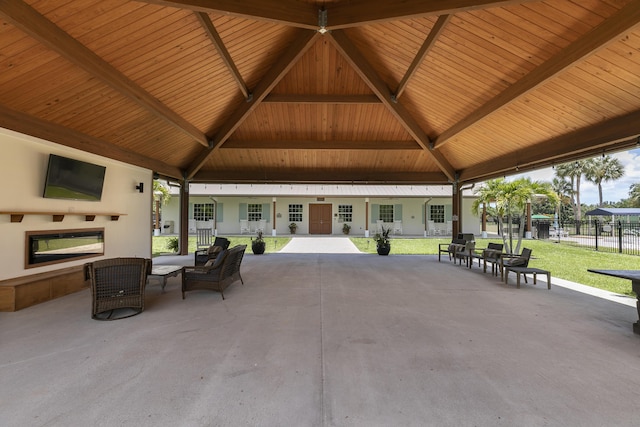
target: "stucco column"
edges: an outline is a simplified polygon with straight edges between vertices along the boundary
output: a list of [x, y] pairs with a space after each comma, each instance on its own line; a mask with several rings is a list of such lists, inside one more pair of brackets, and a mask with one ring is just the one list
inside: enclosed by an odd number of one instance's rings
[[274, 197], [272, 198], [273, 208], [273, 221], [272, 236], [274, 236], [274, 238], [277, 234], [276, 229], [276, 197]]
[[181, 184], [180, 189], [180, 218], [179, 225], [180, 223], [179, 232], [179, 251], [180, 255], [188, 255], [188, 240], [189, 236], [188, 234], [189, 190], [189, 185], [188, 181], [184, 180]]
[[368, 217], [369, 207], [369, 198], [365, 198], [365, 237], [369, 238], [369, 221]]

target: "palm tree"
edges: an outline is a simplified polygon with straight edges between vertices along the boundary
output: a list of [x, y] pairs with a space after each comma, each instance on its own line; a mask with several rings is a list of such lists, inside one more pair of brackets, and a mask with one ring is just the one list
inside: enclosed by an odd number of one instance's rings
[[614, 181], [621, 178], [625, 172], [624, 167], [619, 160], [607, 155], [607, 156], [592, 158], [587, 161], [587, 168], [585, 172], [585, 176], [587, 180], [597, 185], [599, 194], [599, 207], [603, 206], [602, 182], [610, 181]]
[[499, 228], [502, 228], [502, 222], [505, 215], [507, 219], [508, 237], [503, 232], [502, 235], [505, 251], [508, 253], [519, 253], [524, 230], [525, 222], [521, 220], [518, 235], [518, 241], [514, 252], [513, 249], [513, 231], [512, 222], [514, 214], [520, 214], [522, 219], [526, 217], [526, 205], [533, 198], [537, 196], [546, 196], [554, 204], [558, 202], [558, 197], [552, 189], [550, 184], [537, 181], [533, 181], [529, 178], [522, 178], [509, 182], [501, 178], [488, 181], [474, 193], [479, 197], [474, 202], [472, 206], [473, 213], [477, 215], [479, 211], [481, 204], [494, 204], [497, 214]]
[[581, 214], [580, 187], [582, 176], [586, 172], [587, 166], [587, 160], [580, 160], [578, 161], [561, 164], [555, 167], [555, 173], [558, 178], [570, 178], [572, 191], [570, 194], [572, 207], [573, 207], [574, 214], [578, 235], [579, 233], [579, 225], [582, 218]]
[[632, 207], [640, 207], [640, 183], [635, 183], [630, 186], [629, 193], [629, 197]]

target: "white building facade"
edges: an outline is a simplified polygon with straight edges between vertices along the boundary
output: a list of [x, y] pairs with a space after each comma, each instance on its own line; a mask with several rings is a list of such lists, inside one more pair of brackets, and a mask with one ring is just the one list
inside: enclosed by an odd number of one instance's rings
[[[350, 227], [349, 235], [369, 237], [383, 227], [392, 229], [392, 234], [411, 236], [438, 236], [451, 235], [452, 223], [459, 219], [452, 216], [451, 186], [342, 185], [236, 184], [191, 184], [189, 189], [188, 228], [189, 233], [195, 233], [197, 228], [211, 228], [216, 235], [230, 235], [253, 234], [261, 228], [265, 235], [291, 235], [290, 224], [296, 224], [296, 235], [342, 235], [345, 223]], [[175, 234], [178, 228], [180, 212], [179, 192], [172, 188], [173, 197], [162, 208], [162, 234]], [[462, 232], [481, 234], [481, 218], [472, 213], [473, 195], [469, 190], [463, 192], [461, 227]]]

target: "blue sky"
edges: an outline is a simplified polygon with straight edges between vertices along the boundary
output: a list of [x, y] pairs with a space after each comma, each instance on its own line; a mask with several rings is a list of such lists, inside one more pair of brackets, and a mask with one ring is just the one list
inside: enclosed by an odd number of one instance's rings
[[[613, 157], [619, 159], [624, 166], [625, 170], [625, 175], [619, 180], [612, 182], [607, 182], [603, 183], [603, 197], [604, 201], [616, 202], [629, 197], [628, 193], [630, 185], [636, 183], [640, 183], [640, 148], [628, 151], [609, 154]], [[597, 205], [599, 201], [598, 190], [595, 185], [587, 181], [583, 178], [581, 184], [581, 202], [584, 204], [590, 204]], [[555, 176], [555, 172], [551, 167], [539, 170], [525, 173], [507, 178], [509, 180], [521, 177], [529, 177], [533, 180], [550, 182]]]

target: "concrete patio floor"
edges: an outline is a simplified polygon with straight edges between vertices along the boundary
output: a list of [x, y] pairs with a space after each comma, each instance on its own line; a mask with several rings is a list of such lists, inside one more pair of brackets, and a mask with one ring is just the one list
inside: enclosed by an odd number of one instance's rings
[[[230, 286], [223, 301], [218, 293], [194, 290], [181, 300], [179, 278], [170, 278], [165, 294], [153, 280], [147, 288], [146, 310], [138, 316], [107, 323], [90, 319], [90, 294], [88, 290], [12, 313], [0, 313], [0, 425], [5, 426], [449, 426], [633, 426], [640, 421], [640, 337], [631, 332], [638, 315], [635, 307], [557, 286], [547, 291], [545, 282], [516, 289], [477, 269], [469, 270], [433, 256], [381, 256], [352, 253], [282, 253], [257, 256], [247, 253], [242, 265], [244, 283]], [[192, 256], [154, 258], [155, 263], [192, 263]]]

